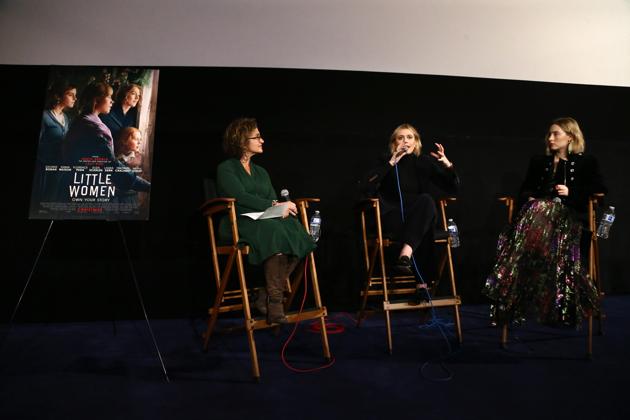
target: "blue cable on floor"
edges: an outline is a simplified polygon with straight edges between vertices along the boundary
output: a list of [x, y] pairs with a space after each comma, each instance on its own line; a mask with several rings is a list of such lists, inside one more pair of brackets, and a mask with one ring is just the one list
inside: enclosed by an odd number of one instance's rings
[[[432, 297], [416, 263], [414, 256], [412, 251], [411, 258], [416, 273], [419, 279], [421, 284], [423, 284], [428, 299], [431, 306], [431, 312], [432, 318], [430, 322], [420, 326], [419, 328], [428, 329], [437, 327], [440, 333], [446, 342], [448, 349], [446, 355], [427, 361], [420, 367], [420, 372], [426, 379], [443, 382], [451, 380], [455, 375], [444, 365], [443, 360], [453, 354], [453, 350], [449, 339], [445, 331], [445, 328], [454, 326], [453, 323], [437, 317], [436, 310], [433, 304]], [[424, 371], [432, 362], [436, 362], [439, 361], [441, 367], [447, 374], [447, 376], [440, 378], [433, 378], [425, 375]], [[398, 191], [400, 201], [401, 217], [403, 223], [405, 222], [404, 207], [397, 163], [394, 165]]]

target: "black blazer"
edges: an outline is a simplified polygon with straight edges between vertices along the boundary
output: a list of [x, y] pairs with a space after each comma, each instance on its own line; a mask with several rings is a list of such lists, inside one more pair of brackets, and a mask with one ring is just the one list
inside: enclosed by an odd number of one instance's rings
[[588, 199], [592, 193], [607, 193], [607, 189], [604, 185], [597, 160], [593, 156], [581, 154], [569, 154], [567, 161], [560, 160], [554, 176], [553, 171], [553, 156], [534, 156], [530, 161], [525, 180], [521, 187], [519, 197], [521, 204], [527, 201], [528, 197], [541, 198], [554, 198], [558, 196], [553, 187], [558, 184], [568, 185], [569, 196], [559, 197], [564, 204], [578, 213], [581, 219], [587, 213]]

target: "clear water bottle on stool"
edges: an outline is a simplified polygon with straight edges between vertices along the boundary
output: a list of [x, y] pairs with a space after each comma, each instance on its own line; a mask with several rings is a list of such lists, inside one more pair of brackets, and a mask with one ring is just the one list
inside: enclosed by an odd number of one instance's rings
[[451, 245], [452, 248], [456, 248], [460, 246], [460, 242], [458, 228], [453, 219], [448, 219], [447, 228], [450, 239]]
[[599, 225], [597, 229], [597, 237], [603, 239], [607, 239], [609, 236], [610, 229], [615, 219], [615, 207], [609, 206], [602, 216]]
[[321, 215], [319, 210], [316, 210], [310, 219], [310, 232], [311, 236], [316, 243], [320, 237], [321, 231]]

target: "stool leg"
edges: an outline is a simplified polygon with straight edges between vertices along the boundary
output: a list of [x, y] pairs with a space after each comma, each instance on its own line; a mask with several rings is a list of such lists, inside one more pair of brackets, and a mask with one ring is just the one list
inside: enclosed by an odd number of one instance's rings
[[[365, 309], [367, 305], [368, 293], [372, 285], [372, 278], [375, 266], [376, 257], [379, 250], [379, 246], [374, 246], [372, 251], [368, 254], [367, 247], [365, 251], [367, 278], [362, 299], [361, 300], [361, 305], [357, 321], [357, 327], [359, 327], [365, 316]], [[383, 282], [385, 282], [384, 271], [385, 270], [381, 270], [383, 277]], [[365, 237], [364, 240], [365, 243]]]
[[204, 335], [203, 350], [205, 353], [208, 349], [208, 346], [210, 337], [213, 331], [218, 315], [218, 309], [215, 304], [215, 306], [211, 315], [208, 321], [207, 325], [207, 329]]
[[331, 357], [329, 345], [327, 334], [325, 318], [324, 317], [320, 317], [319, 319], [320, 323], [320, 331], [321, 337], [324, 356], [324, 357], [327, 361], [331, 361]]
[[259, 365], [254, 337], [253, 325], [253, 321], [249, 304], [249, 300], [247, 294], [247, 289], [243, 264], [243, 257], [239, 249], [236, 254], [236, 260], [237, 270], [241, 291], [241, 295], [243, 306], [244, 320], [250, 352], [252, 367], [252, 376], [256, 382], [260, 382], [260, 372]]
[[[322, 303], [317, 272], [313, 252], [306, 259], [304, 263], [307, 264], [310, 269], [313, 293], [313, 297], [317, 308], [319, 309], [323, 308], [323, 303]], [[326, 326], [325, 317], [321, 316], [319, 319], [320, 325], [320, 331], [324, 356], [326, 360], [330, 361], [331, 357]]]
[[500, 342], [501, 348], [505, 349], [507, 348], [508, 328], [508, 324], [506, 321], [504, 324], [503, 322], [501, 333], [501, 338]]
[[[457, 296], [455, 277], [451, 248], [450, 243], [446, 244], [445, 260], [448, 264], [449, 273], [452, 295]], [[455, 322], [457, 330], [457, 337], [460, 345], [462, 344], [463, 338], [461, 326], [461, 322], [459, 309], [459, 305], [454, 305]]]
[[370, 287], [369, 280], [364, 289], [364, 293], [361, 301], [361, 305], [357, 319], [357, 321], [356, 326], [359, 327], [365, 316], [365, 309], [367, 304], [368, 292]]
[[459, 344], [461, 345], [463, 341], [463, 338], [461, 325], [461, 321], [459, 309], [459, 305], [455, 304], [457, 305], [454, 305], [454, 309], [455, 323], [457, 332], [457, 336]]
[[392, 336], [391, 325], [390, 312], [387, 308], [384, 312], [385, 312], [386, 326], [387, 335], [388, 353], [391, 355], [393, 351], [393, 347]]
[[601, 307], [598, 311], [597, 317], [598, 323], [598, 335], [600, 336], [604, 335], [603, 322], [604, 315], [601, 309]]
[[592, 357], [592, 346], [593, 324], [593, 316], [594, 315], [590, 314], [587, 319], [588, 326], [587, 337], [587, 346], [586, 356], [589, 361]]
[[258, 382], [260, 381], [260, 372], [256, 346], [254, 339], [252, 326], [248, 324], [248, 320], [246, 320], [246, 326], [248, 342], [250, 350], [250, 354], [252, 366], [252, 375], [255, 381]]
[[219, 289], [215, 298], [215, 302], [213, 306], [212, 314], [208, 320], [208, 326], [205, 334], [203, 346], [203, 350], [207, 352], [209, 340], [217, 321], [219, 313], [219, 309], [226, 289], [229, 278], [229, 274], [231, 265], [234, 261], [234, 254], [231, 254], [229, 258], [228, 257], [227, 267], [222, 277]]

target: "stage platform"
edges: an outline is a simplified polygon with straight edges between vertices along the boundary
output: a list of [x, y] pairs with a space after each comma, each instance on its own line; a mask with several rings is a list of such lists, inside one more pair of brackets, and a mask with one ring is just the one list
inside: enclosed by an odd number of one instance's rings
[[[604, 336], [594, 335], [593, 360], [585, 360], [586, 330], [543, 327], [531, 321], [511, 331], [509, 349], [499, 348], [499, 330], [489, 325], [486, 305], [462, 305], [464, 345], [456, 346], [452, 326], [445, 328], [452, 347], [451, 353], [439, 329], [422, 327], [418, 312], [393, 313], [393, 355], [387, 355], [383, 314], [372, 314], [360, 328], [354, 327], [354, 314], [334, 312], [328, 321], [344, 326], [344, 332], [329, 335], [330, 347], [336, 361], [331, 368], [301, 375], [287, 370], [280, 359], [280, 351], [292, 327], [284, 326], [276, 336], [272, 330], [256, 331], [262, 378], [260, 383], [252, 382], [246, 337], [242, 331], [224, 332], [212, 337], [208, 353], [201, 350], [204, 319], [151, 320], [171, 380], [166, 384], [144, 320], [78, 323], [16, 324], [0, 352], [0, 419], [7, 419], [232, 419], [468, 419], [630, 419], [627, 379], [630, 375], [630, 296], [607, 296], [604, 307], [607, 314]], [[320, 336], [303, 323], [288, 348], [287, 359], [298, 368], [311, 368], [322, 364]], [[451, 321], [449, 309], [437, 311], [444, 325]], [[239, 325], [235, 320], [221, 320], [220, 327]]]

